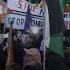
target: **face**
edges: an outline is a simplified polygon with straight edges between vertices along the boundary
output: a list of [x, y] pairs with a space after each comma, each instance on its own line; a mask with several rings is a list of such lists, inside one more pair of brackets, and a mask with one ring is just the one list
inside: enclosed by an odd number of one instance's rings
[[30, 36], [27, 34], [23, 34], [22, 37], [22, 43], [25, 45], [29, 43], [30, 41]]
[[19, 39], [23, 36], [22, 35], [21, 31], [18, 31], [17, 36], [18, 40]]

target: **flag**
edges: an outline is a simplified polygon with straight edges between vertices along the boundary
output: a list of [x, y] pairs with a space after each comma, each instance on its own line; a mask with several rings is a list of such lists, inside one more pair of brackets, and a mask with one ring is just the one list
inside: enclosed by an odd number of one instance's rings
[[[46, 1], [48, 5], [49, 14], [50, 28], [50, 41], [49, 50], [50, 50], [59, 55], [62, 57], [64, 57], [64, 53], [63, 44], [63, 32], [65, 28], [64, 21], [62, 13], [60, 6], [59, 0], [52, 0], [54, 1], [50, 0], [46, 0]], [[46, 32], [47, 32], [47, 31], [46, 30]]]
[[24, 29], [25, 30], [31, 29], [30, 28], [30, 24], [32, 19], [31, 14], [30, 6], [28, 5], [26, 16], [25, 24]]
[[9, 30], [9, 34], [8, 41], [8, 47], [7, 51], [8, 53], [7, 62], [7, 66], [10, 66], [8, 65], [14, 64], [14, 60], [13, 51], [13, 40], [12, 31], [12, 27], [13, 21], [9, 22], [11, 23]]
[[44, 3], [45, 15], [45, 25], [44, 30], [45, 28], [45, 36], [44, 34], [45, 38], [44, 36], [45, 40], [45, 44], [47, 48], [49, 47], [50, 39], [50, 25], [49, 18], [49, 14], [48, 7], [46, 3]]
[[59, 0], [60, 4], [60, 6], [63, 13], [64, 11], [64, 9], [66, 4], [66, 0]]

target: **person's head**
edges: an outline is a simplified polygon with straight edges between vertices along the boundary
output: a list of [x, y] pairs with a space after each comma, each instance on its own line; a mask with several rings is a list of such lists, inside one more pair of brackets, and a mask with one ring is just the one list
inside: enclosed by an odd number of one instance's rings
[[31, 35], [27, 32], [23, 32], [22, 37], [22, 43], [25, 45], [30, 43], [31, 41]]
[[22, 35], [22, 32], [21, 31], [17, 31], [17, 39], [21, 39]]

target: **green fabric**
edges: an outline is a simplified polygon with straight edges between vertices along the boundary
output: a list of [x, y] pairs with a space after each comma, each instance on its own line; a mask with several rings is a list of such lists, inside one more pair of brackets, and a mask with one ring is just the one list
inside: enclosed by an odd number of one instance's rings
[[55, 33], [57, 34], [53, 34], [50, 39], [50, 44], [49, 49], [53, 52], [61, 56], [61, 57], [65, 57], [64, 56], [63, 43], [63, 34], [61, 33]]
[[36, 3], [36, 0], [29, 0], [29, 2], [34, 3]]
[[40, 3], [41, 0], [29, 0], [29, 2], [34, 3], [32, 4]]
[[66, 0], [59, 0], [62, 12], [64, 12], [64, 8], [66, 3]]

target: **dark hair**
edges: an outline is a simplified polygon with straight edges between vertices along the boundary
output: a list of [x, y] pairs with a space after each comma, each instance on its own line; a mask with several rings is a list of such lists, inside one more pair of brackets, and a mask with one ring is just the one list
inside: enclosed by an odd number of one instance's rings
[[3, 42], [1, 43], [5, 46], [8, 39], [9, 38], [5, 38]]
[[23, 34], [31, 36], [29, 37], [32, 38], [31, 34], [29, 32], [23, 31], [22, 34], [23, 36]]

